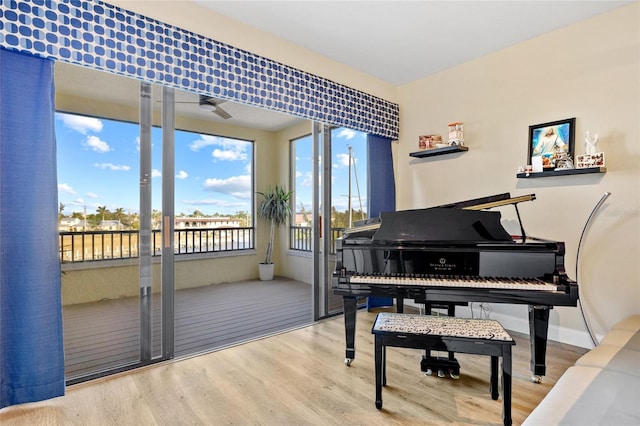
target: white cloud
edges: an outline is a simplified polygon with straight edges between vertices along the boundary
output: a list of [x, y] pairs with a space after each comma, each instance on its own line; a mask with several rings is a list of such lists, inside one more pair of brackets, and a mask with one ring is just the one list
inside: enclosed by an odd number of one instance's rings
[[235, 197], [245, 199], [251, 197], [251, 177], [247, 174], [242, 176], [236, 176], [225, 179], [210, 178], [205, 180], [203, 184], [203, 190], [217, 192], [231, 195]]
[[212, 153], [213, 158], [217, 160], [228, 161], [246, 160], [248, 155], [244, 152], [237, 150], [225, 150], [215, 149]]
[[[334, 164], [334, 168], [341, 167], [348, 167], [349, 163], [349, 154], [347, 153], [340, 153], [336, 155], [337, 162], [338, 163]], [[354, 160], [353, 158], [354, 164], [357, 160], [354, 158]]]
[[67, 193], [73, 195], [77, 194], [76, 193], [76, 191], [69, 185], [65, 183], [61, 184], [58, 184], [58, 191], [61, 192]]
[[96, 118], [90, 117], [67, 114], [59, 114], [65, 126], [73, 130], [85, 135], [89, 132], [93, 132], [96, 133], [101, 131], [103, 127], [102, 121]]
[[247, 209], [248, 205], [246, 202], [239, 201], [237, 202], [230, 202], [225, 200], [213, 199], [201, 199], [199, 200], [182, 200], [181, 202], [186, 205], [199, 206], [215, 206], [219, 209], [223, 209], [227, 210], [234, 209], [238, 210]]
[[93, 198], [92, 199], [98, 198], [98, 195], [97, 194], [92, 192], [88, 192], [87, 194], [86, 192], [86, 196], [89, 198]]
[[306, 187], [313, 187], [313, 177], [311, 173], [312, 172], [306, 172], [303, 176], [303, 178], [301, 182], [301, 186]]
[[92, 150], [96, 152], [103, 153], [111, 151], [111, 149], [109, 145], [96, 136], [87, 136], [85, 142], [83, 142], [83, 146], [87, 146]]
[[185, 171], [181, 170], [180, 170], [176, 176], [177, 179], [185, 179], [189, 176], [188, 175]]
[[223, 145], [225, 140], [224, 138], [216, 136], [206, 135], [199, 135], [201, 139], [194, 140], [188, 147], [193, 151], [197, 151], [208, 146], [215, 145]]
[[154, 178], [158, 178], [162, 176], [162, 174], [159, 170], [155, 169], [152, 169], [151, 177]]
[[111, 163], [94, 163], [94, 167], [96, 167], [102, 169], [106, 169], [114, 171], [126, 171], [130, 170], [130, 166], [126, 165], [115, 165]]
[[82, 198], [77, 198], [77, 199], [63, 203], [71, 206], [84, 206], [85, 204], [85, 200]]
[[217, 147], [212, 152], [212, 156], [214, 160], [231, 161], [246, 160], [248, 157], [247, 150], [251, 147], [251, 142], [224, 138], [216, 136], [206, 135], [199, 135], [200, 139], [194, 140], [188, 147], [193, 151], [198, 151], [209, 146], [213, 146]]
[[356, 132], [352, 130], [348, 129], [344, 129], [342, 130], [341, 130], [338, 136], [341, 137], [342, 137], [348, 140], [352, 139], [356, 134]]

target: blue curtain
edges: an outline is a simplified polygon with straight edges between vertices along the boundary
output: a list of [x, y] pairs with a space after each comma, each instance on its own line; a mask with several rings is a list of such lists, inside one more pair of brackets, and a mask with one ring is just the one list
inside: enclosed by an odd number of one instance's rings
[[[392, 157], [391, 140], [383, 137], [372, 135], [368, 135], [367, 139], [368, 151], [368, 183], [367, 196], [369, 217], [371, 218], [379, 216], [381, 212], [388, 211], [395, 211], [395, 183]], [[383, 306], [393, 306], [393, 298], [369, 297], [367, 301], [367, 309]]]
[[395, 211], [395, 184], [391, 143], [391, 139], [373, 135], [367, 135], [368, 153], [368, 211], [371, 218], [379, 216], [382, 211]]
[[58, 255], [56, 151], [54, 125], [54, 105], [53, 62], [33, 56], [0, 49], [0, 393], [0, 407], [47, 399], [63, 395], [65, 390], [61, 298], [61, 275]]

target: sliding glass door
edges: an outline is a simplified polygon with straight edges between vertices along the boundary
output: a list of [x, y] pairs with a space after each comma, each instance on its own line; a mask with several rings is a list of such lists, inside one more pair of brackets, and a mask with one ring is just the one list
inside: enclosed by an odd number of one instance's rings
[[[367, 166], [366, 134], [348, 129], [327, 126], [320, 123], [313, 123], [312, 134], [292, 141], [292, 160], [294, 196], [294, 204], [300, 213], [295, 216], [291, 231], [292, 235], [291, 242], [296, 250], [308, 250], [312, 252], [313, 267], [314, 318], [318, 319], [342, 312], [342, 298], [334, 295], [331, 286], [332, 275], [335, 268], [336, 242], [346, 228], [354, 227], [357, 222], [367, 218], [367, 202], [366, 198], [367, 178], [366, 174]], [[305, 239], [304, 229], [310, 227], [309, 240]]]
[[[152, 182], [163, 169], [163, 155], [152, 149], [169, 146], [162, 138], [162, 129], [152, 126], [154, 102], [151, 85], [122, 77], [58, 63], [56, 67], [56, 131], [58, 151], [60, 258], [63, 272], [62, 285], [66, 379], [72, 383], [149, 363], [172, 355], [167, 337], [172, 337], [171, 299], [172, 292], [162, 291], [173, 286], [171, 274], [161, 275], [157, 256], [163, 248], [161, 213], [153, 208], [162, 197], [159, 184]], [[117, 102], [113, 93], [92, 92], [92, 74], [118, 93]]]

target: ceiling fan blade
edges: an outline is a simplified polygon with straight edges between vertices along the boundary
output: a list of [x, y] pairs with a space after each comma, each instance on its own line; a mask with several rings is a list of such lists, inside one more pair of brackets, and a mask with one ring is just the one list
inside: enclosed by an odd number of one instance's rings
[[[224, 119], [229, 119], [233, 117], [227, 112], [218, 105], [226, 101], [224, 100], [218, 100], [212, 97], [204, 95], [199, 95], [199, 99], [197, 102], [193, 101], [174, 101], [175, 104], [198, 104], [202, 110], [209, 110], [220, 117]], [[155, 102], [162, 102], [160, 99]]]
[[224, 119], [230, 119], [231, 115], [221, 108], [219, 105], [223, 101], [219, 102], [214, 98], [209, 96], [203, 95], [199, 95], [199, 104], [201, 108], [206, 109], [210, 109], [215, 114]]
[[215, 114], [219, 116], [224, 119], [230, 119], [232, 116], [224, 110], [219, 106], [216, 105], [216, 109], [212, 111]]

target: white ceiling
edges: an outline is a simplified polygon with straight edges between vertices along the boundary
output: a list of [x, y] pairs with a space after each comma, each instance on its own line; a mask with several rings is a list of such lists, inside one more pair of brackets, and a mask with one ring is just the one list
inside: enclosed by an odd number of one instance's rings
[[604, 0], [580, 1], [575, 0], [553, 1], [476, 0], [470, 1], [411, 1], [405, 0], [389, 1], [361, 0], [323, 1], [242, 1], [192, 0], [216, 12], [282, 38], [395, 85], [401, 85], [535, 37], [606, 12], [632, 2]]
[[[396, 85], [404, 84], [534, 37], [591, 17], [632, 2], [628, 1], [514, 1], [510, 0], [496, 1], [481, 0], [471, 1], [346, 1], [242, 1], [192, 0], [216, 12], [277, 36]], [[57, 62], [56, 67], [56, 92], [82, 97], [91, 101], [102, 100], [123, 104], [137, 104], [138, 83], [133, 79]], [[230, 102], [220, 105], [234, 117], [226, 121], [212, 113], [198, 109], [198, 94], [177, 91], [176, 101], [194, 104], [181, 103], [176, 106], [176, 113], [210, 121], [272, 131], [281, 130], [302, 120], [296, 117]]]

